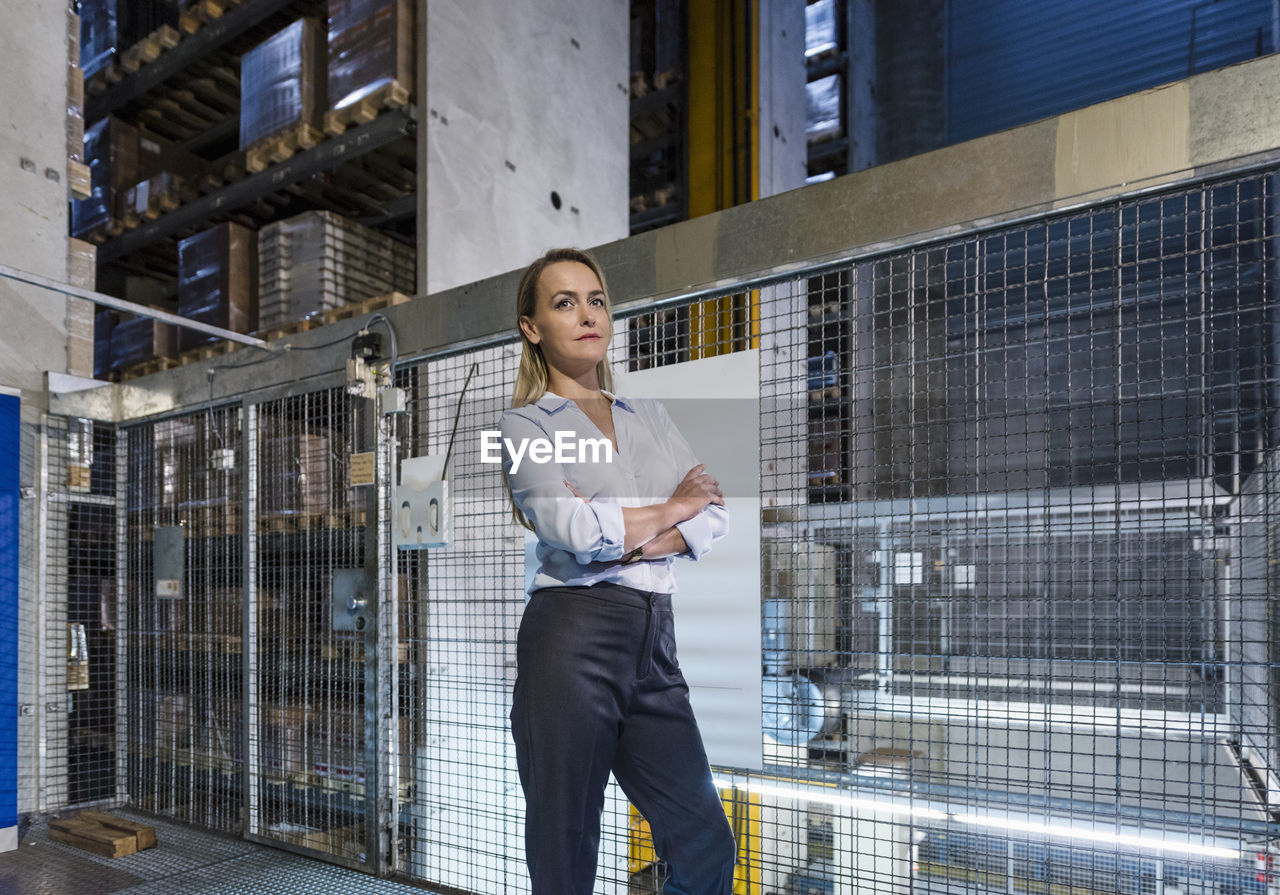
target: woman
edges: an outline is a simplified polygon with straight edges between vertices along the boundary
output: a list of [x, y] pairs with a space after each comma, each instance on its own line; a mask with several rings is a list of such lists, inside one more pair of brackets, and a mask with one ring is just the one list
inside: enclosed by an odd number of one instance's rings
[[[526, 269], [517, 292], [517, 314], [524, 347], [510, 410], [503, 412], [504, 469], [516, 519], [536, 533], [539, 563], [517, 638], [517, 674], [511, 716], [519, 772], [526, 799], [526, 855], [535, 895], [588, 895], [594, 887], [604, 790], [611, 770], [629, 799], [650, 823], [658, 855], [669, 864], [668, 895], [728, 895], [732, 890], [736, 846], [716, 790], [676, 656], [671, 601], [674, 556], [698, 559], [727, 531], [727, 512], [718, 482], [705, 472], [659, 402], [615, 396], [607, 354], [612, 334], [611, 310], [600, 267], [590, 255], [571, 248], [550, 251]], [[557, 461], [535, 462], [537, 439], [555, 444], [557, 431], [577, 439], [594, 439], [597, 449], [566, 452]]]

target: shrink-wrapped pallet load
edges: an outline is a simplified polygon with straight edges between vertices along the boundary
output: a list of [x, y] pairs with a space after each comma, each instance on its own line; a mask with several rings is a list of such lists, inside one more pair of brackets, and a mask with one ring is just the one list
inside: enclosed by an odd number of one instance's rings
[[119, 41], [118, 32], [117, 0], [80, 0], [79, 8], [80, 24], [80, 65], [86, 78], [91, 77], [111, 64], [114, 60]]
[[330, 0], [328, 11], [328, 89], [329, 109], [344, 109], [393, 84], [406, 91], [411, 91], [413, 82], [413, 5], [411, 0]]
[[304, 126], [314, 128], [318, 134], [323, 122], [325, 107], [325, 38], [321, 22], [314, 18], [304, 18], [296, 21], [243, 55], [241, 62], [240, 148], [247, 149], [270, 137]]
[[395, 291], [412, 294], [415, 281], [415, 258], [413, 248], [328, 211], [312, 211], [268, 225], [260, 232], [258, 245], [260, 285], [259, 329], [283, 326], [342, 305]]
[[[257, 327], [257, 263], [256, 232], [227, 221], [182, 241], [179, 246], [179, 314], [184, 317], [242, 333], [250, 332]], [[183, 328], [179, 350], [186, 351], [217, 340], [214, 336]]]
[[171, 358], [176, 356], [176, 334], [173, 326], [148, 318], [127, 316], [112, 328], [110, 339], [110, 353], [113, 369], [124, 369], [158, 358]]
[[139, 144], [139, 136], [136, 128], [112, 116], [107, 116], [85, 130], [83, 157], [91, 172], [91, 190], [89, 198], [73, 200], [71, 204], [71, 233], [75, 236], [82, 236], [95, 228], [108, 223], [114, 216], [116, 196], [123, 189], [137, 181]]

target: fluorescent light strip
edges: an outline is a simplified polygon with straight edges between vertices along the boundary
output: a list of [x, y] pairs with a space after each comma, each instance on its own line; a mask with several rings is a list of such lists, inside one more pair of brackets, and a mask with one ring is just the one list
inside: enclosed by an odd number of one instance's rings
[[720, 789], [736, 788], [763, 795], [770, 795], [783, 798], [792, 798], [812, 802], [866, 809], [883, 813], [903, 815], [925, 819], [946, 820], [951, 816], [938, 810], [911, 805], [907, 803], [899, 803], [854, 797], [842, 794], [834, 788], [812, 786], [808, 787], [790, 787], [754, 782], [745, 785], [721, 778], [713, 778]]
[[1237, 850], [1216, 846], [1202, 845], [1186, 840], [1172, 840], [1146, 835], [1118, 833], [1068, 825], [1032, 822], [1000, 817], [967, 814], [952, 816], [956, 821], [977, 826], [1040, 834], [1055, 838], [1065, 838], [1109, 844], [1120, 844], [1146, 850], [1239, 860], [1242, 854]]
[[713, 780], [719, 789], [741, 789], [757, 794], [867, 810], [885, 814], [905, 816], [922, 819], [957, 822], [980, 827], [1044, 835], [1050, 837], [1129, 846], [1140, 850], [1235, 860], [1241, 860], [1241, 851], [1225, 847], [1199, 844], [1186, 840], [1167, 839], [1148, 835], [1118, 833], [1062, 824], [1041, 823], [991, 815], [955, 814], [902, 802], [896, 802], [856, 797], [844, 794], [832, 787], [809, 785], [782, 785], [754, 781], [743, 783], [716, 776]]

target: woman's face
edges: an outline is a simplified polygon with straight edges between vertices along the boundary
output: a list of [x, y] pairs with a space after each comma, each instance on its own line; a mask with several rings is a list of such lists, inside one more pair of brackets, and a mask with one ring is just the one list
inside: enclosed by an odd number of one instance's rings
[[535, 314], [531, 317], [521, 315], [519, 323], [529, 341], [540, 346], [544, 357], [549, 365], [571, 376], [579, 375], [605, 358], [611, 335], [603, 290], [595, 273], [587, 265], [572, 261], [560, 261], [548, 265], [542, 272], [537, 283]]

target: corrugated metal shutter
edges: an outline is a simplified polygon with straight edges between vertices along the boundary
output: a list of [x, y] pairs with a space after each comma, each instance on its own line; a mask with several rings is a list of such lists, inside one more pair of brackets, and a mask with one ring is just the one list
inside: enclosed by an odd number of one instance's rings
[[1116, 4], [1113, 0], [950, 0], [948, 93], [950, 142], [958, 142], [1187, 77], [1194, 74], [1275, 51], [1272, 27], [1275, 0], [1133, 0]]

